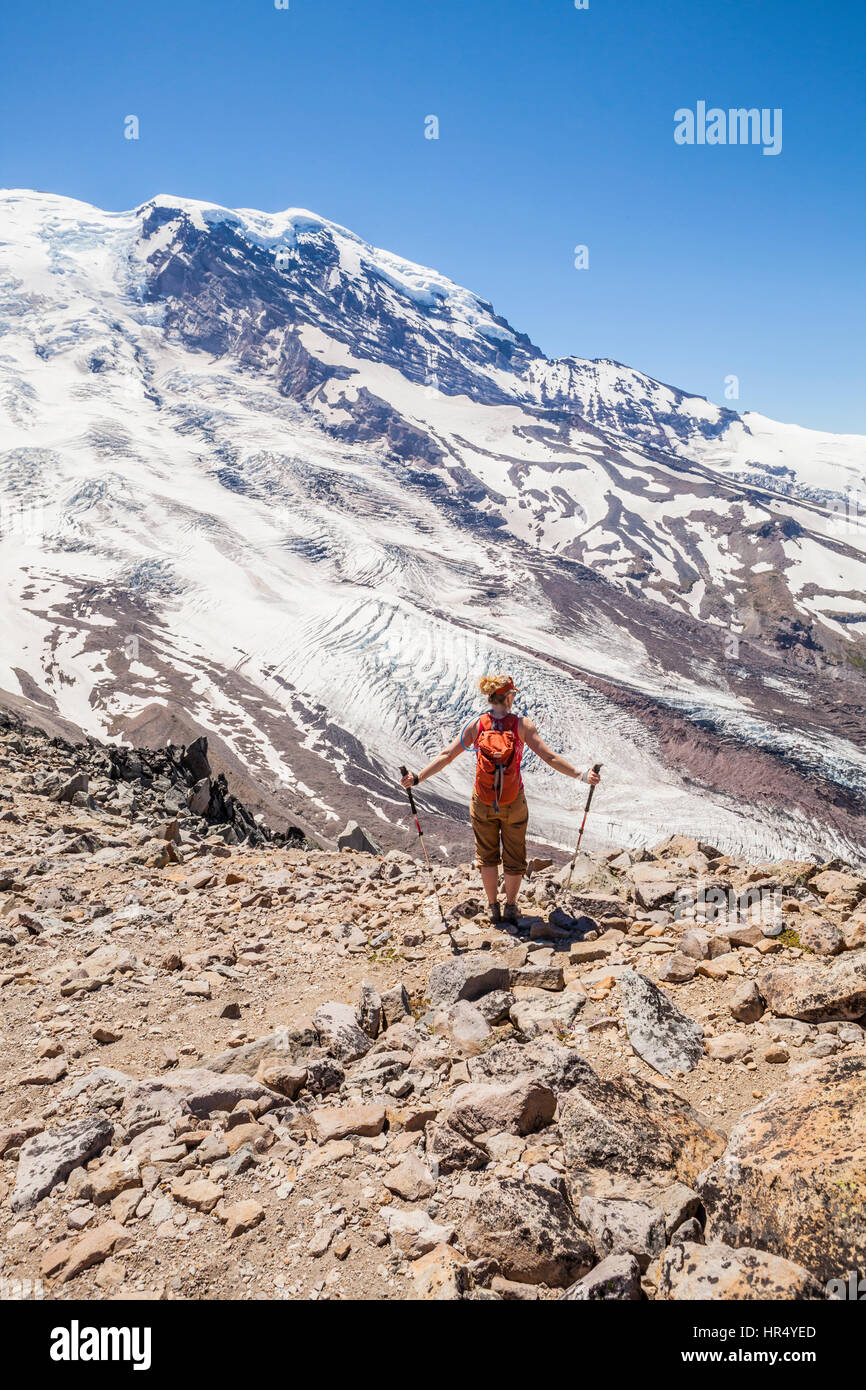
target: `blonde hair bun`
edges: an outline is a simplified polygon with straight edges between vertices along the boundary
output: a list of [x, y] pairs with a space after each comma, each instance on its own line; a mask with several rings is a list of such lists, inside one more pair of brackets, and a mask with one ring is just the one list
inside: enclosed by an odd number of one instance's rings
[[478, 687], [482, 694], [489, 699], [499, 690], [508, 685], [511, 678], [507, 675], [489, 675], [481, 678], [478, 683]]

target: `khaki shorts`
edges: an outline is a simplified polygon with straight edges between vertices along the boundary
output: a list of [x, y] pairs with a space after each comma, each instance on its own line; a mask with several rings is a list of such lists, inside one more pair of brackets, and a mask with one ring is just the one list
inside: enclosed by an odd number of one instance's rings
[[477, 862], [480, 866], [497, 865], [502, 861], [505, 874], [524, 874], [527, 868], [526, 851], [526, 836], [528, 821], [528, 805], [522, 788], [514, 801], [506, 805], [500, 805], [498, 811], [491, 805], [485, 804], [473, 794], [470, 807], [470, 818], [475, 837]]

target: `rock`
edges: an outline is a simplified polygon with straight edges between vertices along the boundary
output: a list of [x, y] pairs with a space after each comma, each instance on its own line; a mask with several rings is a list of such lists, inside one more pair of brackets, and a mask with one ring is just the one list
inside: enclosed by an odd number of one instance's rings
[[15, 1186], [10, 1198], [10, 1207], [15, 1213], [29, 1210], [77, 1167], [81, 1166], [100, 1152], [112, 1137], [113, 1127], [106, 1119], [81, 1119], [59, 1129], [46, 1130], [27, 1139], [21, 1149]]
[[250, 1199], [238, 1202], [223, 1208], [219, 1215], [226, 1228], [226, 1233], [230, 1238], [234, 1238], [254, 1228], [264, 1219], [264, 1207], [258, 1201]]
[[293, 1100], [303, 1088], [307, 1081], [307, 1068], [273, 1061], [264, 1061], [259, 1065], [255, 1079], [268, 1089]]
[[406, 1201], [419, 1201], [431, 1196], [436, 1188], [436, 1181], [427, 1165], [414, 1153], [409, 1152], [399, 1165], [383, 1178], [383, 1182], [387, 1189]]
[[45, 1120], [34, 1118], [13, 1122], [7, 1126], [0, 1127], [0, 1158], [12, 1149], [20, 1149], [27, 1139], [42, 1132], [45, 1128]]
[[358, 1013], [360, 1027], [372, 1040], [378, 1036], [382, 1023], [382, 1003], [380, 995], [376, 989], [370, 982], [365, 980], [361, 985]]
[[222, 1189], [218, 1184], [207, 1179], [201, 1179], [189, 1181], [179, 1179], [172, 1183], [172, 1195], [175, 1200], [196, 1210], [207, 1213], [213, 1209], [222, 1196]]
[[481, 1055], [469, 1059], [467, 1064], [471, 1081], [496, 1081], [508, 1083], [521, 1073], [531, 1071], [532, 1075], [558, 1093], [570, 1089], [584, 1078], [593, 1078], [595, 1073], [581, 1053], [560, 1043], [549, 1036], [543, 1035], [522, 1044], [512, 1040], [494, 1045]]
[[428, 992], [431, 1007], [452, 1005], [460, 1000], [473, 1001], [494, 990], [506, 990], [509, 986], [509, 968], [486, 952], [473, 952], [439, 963], [430, 972]]
[[350, 850], [356, 852], [378, 855], [382, 853], [381, 848], [373, 838], [354, 820], [350, 820], [337, 838], [337, 845], [340, 850]]
[[661, 1212], [664, 1218], [666, 1235], [669, 1238], [677, 1228], [698, 1214], [701, 1205], [699, 1193], [681, 1183], [676, 1183], [655, 1194], [649, 1199], [652, 1205]]
[[851, 893], [857, 896], [866, 895], [866, 878], [848, 872], [835, 870], [826, 870], [815, 875], [811, 880], [809, 886], [823, 896], [833, 893]]
[[649, 863], [640, 863], [632, 866], [627, 875], [633, 882], [635, 899], [641, 907], [651, 910], [657, 907], [662, 903], [673, 899], [676, 894], [678, 885], [672, 877], [668, 866]]
[[491, 1036], [491, 1027], [478, 1007], [465, 1000], [459, 1000], [456, 1004], [437, 1010], [432, 1022], [432, 1029], [434, 1033], [447, 1037], [465, 1054], [476, 1054], [482, 1050]]
[[750, 1054], [753, 1046], [752, 1041], [747, 1035], [734, 1032], [727, 1032], [706, 1039], [705, 1047], [707, 1056], [713, 1060], [727, 1062], [736, 1061]]
[[565, 982], [562, 965], [526, 964], [528, 965], [509, 969], [509, 985], [512, 989], [516, 986], [530, 987], [554, 992], [563, 990]]
[[798, 919], [796, 930], [802, 948], [821, 955], [832, 956], [840, 954], [846, 949], [845, 936], [838, 926], [819, 917], [815, 916]]
[[466, 1267], [468, 1259], [450, 1246], [438, 1245], [415, 1261], [412, 1266], [415, 1295], [417, 1299], [435, 1301], [453, 1301], [461, 1299], [470, 1286]]
[[737, 1121], [723, 1155], [700, 1176], [697, 1187], [707, 1213], [707, 1238], [733, 1243], [753, 1245], [801, 1264], [823, 1281], [861, 1265], [866, 1237], [863, 1212], [864, 1176], [866, 1169], [866, 1059], [855, 1054], [820, 1062], [812, 1062]]
[[710, 935], [704, 928], [688, 928], [683, 933], [679, 943], [679, 951], [684, 955], [696, 960], [708, 959], [710, 955]]
[[761, 1050], [759, 1055], [764, 1062], [772, 1064], [782, 1064], [788, 1062], [790, 1055], [787, 1049], [779, 1043], [771, 1043]]
[[373, 1137], [381, 1133], [384, 1127], [386, 1116], [384, 1104], [358, 1104], [339, 1107], [324, 1107], [313, 1111], [309, 1117], [313, 1135], [318, 1143], [325, 1143], [355, 1135]]
[[345, 1079], [345, 1074], [342, 1067], [334, 1060], [330, 1058], [311, 1058], [307, 1065], [307, 1078], [306, 1085], [311, 1094], [318, 1096], [324, 1096], [340, 1089]]
[[850, 917], [843, 923], [842, 930], [846, 950], [858, 950], [866, 945], [866, 915], [857, 914]]
[[703, 1244], [703, 1232], [699, 1221], [695, 1218], [689, 1218], [673, 1231], [668, 1239], [670, 1244], [681, 1244], [690, 1243]]
[[223, 1141], [230, 1155], [235, 1155], [246, 1145], [250, 1145], [253, 1150], [262, 1151], [273, 1142], [273, 1132], [264, 1126], [254, 1122], [238, 1124], [228, 1129], [224, 1136]]
[[357, 1010], [347, 1004], [332, 1001], [320, 1006], [316, 1011], [312, 1020], [323, 1047], [343, 1062], [352, 1062], [367, 1054], [372, 1044], [370, 1037], [360, 1029]]
[[641, 1297], [640, 1267], [637, 1260], [630, 1254], [610, 1255], [560, 1296], [564, 1299], [574, 1301], [638, 1301]]
[[588, 1272], [595, 1260], [591, 1244], [562, 1195], [550, 1187], [521, 1180], [506, 1179], [481, 1189], [467, 1204], [462, 1225], [464, 1247], [472, 1257], [495, 1259], [503, 1276], [524, 1283], [544, 1283], [552, 1287], [567, 1287]]
[[552, 997], [544, 991], [538, 991], [532, 998], [518, 997], [509, 1012], [509, 1016], [516, 1029], [526, 1038], [535, 1038], [545, 1034], [561, 1034], [571, 1029], [579, 1012], [586, 1002], [587, 996], [583, 989], [571, 988]]
[[91, 1199], [96, 1207], [107, 1204], [124, 1191], [138, 1187], [140, 1183], [138, 1160], [129, 1159], [125, 1161], [114, 1160], [103, 1164], [91, 1174]]
[[97, 1042], [101, 1044], [110, 1044], [121, 1040], [123, 1036], [122, 1032], [118, 1029], [103, 1025], [96, 1025], [91, 1031], [91, 1037]]
[[686, 1100], [654, 1083], [624, 1076], [607, 1082], [587, 1067], [587, 1074], [560, 1101], [558, 1123], [563, 1139], [564, 1158], [570, 1170], [599, 1170], [642, 1178], [672, 1175], [689, 1184], [724, 1148], [724, 1137], [705, 1125]]
[[45, 1058], [34, 1066], [19, 1078], [19, 1085], [53, 1085], [64, 1077], [69, 1069], [65, 1057], [59, 1056], [55, 1058]]
[[640, 1057], [662, 1075], [669, 1076], [693, 1070], [702, 1057], [704, 1036], [701, 1026], [679, 1010], [665, 993], [646, 977], [631, 969], [626, 969], [620, 974], [619, 985], [626, 1028], [631, 1046]]
[[475, 1006], [487, 1023], [494, 1025], [501, 1022], [508, 1017], [509, 1011], [515, 1002], [514, 995], [509, 991], [497, 990], [481, 997]]
[[822, 1288], [807, 1270], [787, 1260], [761, 1250], [741, 1247], [734, 1249], [719, 1242], [703, 1245], [686, 1242], [668, 1247], [659, 1263], [657, 1281], [657, 1298], [665, 1300], [741, 1300], [748, 1301], [820, 1299], [824, 1297]]
[[389, 1028], [411, 1014], [409, 996], [403, 984], [399, 983], [389, 990], [382, 992], [380, 999], [385, 1027]]
[[488, 1084], [470, 1083], [457, 1087], [444, 1113], [444, 1121], [456, 1132], [473, 1141], [483, 1132], [502, 1131], [523, 1135], [537, 1131], [551, 1123], [556, 1107], [556, 1095], [552, 1089], [532, 1076], [525, 1074], [506, 1084]]
[[658, 972], [659, 979], [666, 983], [674, 984], [687, 983], [695, 977], [696, 971], [696, 959], [673, 951], [663, 962]]
[[748, 1024], [758, 1021], [762, 1016], [765, 1009], [764, 1002], [755, 983], [750, 981], [738, 985], [730, 996], [728, 1007], [731, 1014], [737, 1021]]
[[488, 1155], [483, 1149], [445, 1123], [437, 1122], [430, 1124], [427, 1130], [427, 1154], [431, 1161], [437, 1165], [440, 1173], [445, 1174], [464, 1169], [476, 1169], [484, 1167], [488, 1160]]
[[454, 1226], [437, 1224], [425, 1212], [418, 1209], [400, 1210], [384, 1208], [382, 1214], [393, 1247], [401, 1254], [411, 1259], [421, 1256], [440, 1245], [448, 1245], [454, 1238], [455, 1230]]
[[61, 1282], [69, 1282], [87, 1269], [107, 1259], [109, 1255], [130, 1247], [133, 1243], [133, 1238], [122, 1225], [112, 1220], [93, 1229], [73, 1244], [60, 1274]]
[[275, 1102], [279, 1097], [251, 1077], [241, 1073], [223, 1074], [202, 1068], [178, 1070], [159, 1077], [148, 1078], [127, 1084], [126, 1101], [128, 1105], [144, 1103], [164, 1116], [183, 1109], [199, 1117], [205, 1117], [217, 1110], [232, 1111], [241, 1100]]
[[71, 803], [76, 793], [88, 791], [89, 781], [87, 774], [83, 772], [77, 772], [56, 790], [50, 794], [50, 801], [57, 803]]
[[490, 1283], [490, 1292], [501, 1300], [508, 1301], [538, 1301], [538, 1290], [536, 1286], [506, 1279], [498, 1275], [493, 1277]]
[[866, 948], [845, 955], [828, 965], [813, 960], [804, 964], [772, 966], [758, 976], [758, 986], [771, 1012], [778, 1016], [816, 1022], [828, 1019], [857, 1019], [866, 1012]]
[[642, 1271], [647, 1268], [652, 1258], [658, 1257], [666, 1246], [666, 1230], [664, 1213], [644, 1202], [615, 1198], [602, 1198], [587, 1196], [581, 1200], [579, 1210], [580, 1223], [588, 1230], [599, 1259], [603, 1260], [611, 1255], [631, 1254], [637, 1259]]

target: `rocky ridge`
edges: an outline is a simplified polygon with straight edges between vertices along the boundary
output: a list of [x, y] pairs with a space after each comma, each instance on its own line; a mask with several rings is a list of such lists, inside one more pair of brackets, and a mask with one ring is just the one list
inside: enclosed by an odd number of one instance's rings
[[50, 739], [9, 718], [0, 725], [0, 1281], [7, 1296], [142, 1298], [574, 1299], [825, 1298], [828, 1281], [863, 1267], [866, 1058], [866, 880], [840, 862], [750, 864], [680, 834], [647, 849], [584, 856], [570, 885], [550, 861], [535, 861], [521, 900], [524, 916], [512, 930], [486, 925], [471, 865], [436, 870], [458, 954], [452, 954], [421, 866], [406, 852], [325, 851], [272, 838], [235, 805], [227, 820], [203, 819], [233, 805], [227, 787], [206, 799], [194, 748], [147, 755]]

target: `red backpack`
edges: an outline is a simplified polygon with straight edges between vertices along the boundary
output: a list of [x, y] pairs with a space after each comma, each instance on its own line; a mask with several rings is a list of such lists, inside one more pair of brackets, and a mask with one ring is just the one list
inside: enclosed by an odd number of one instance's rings
[[522, 785], [520, 767], [523, 745], [518, 736], [518, 716], [511, 714], [497, 720], [487, 711], [478, 719], [478, 730], [474, 747], [477, 755], [474, 791], [480, 801], [497, 809], [514, 801], [517, 797]]

